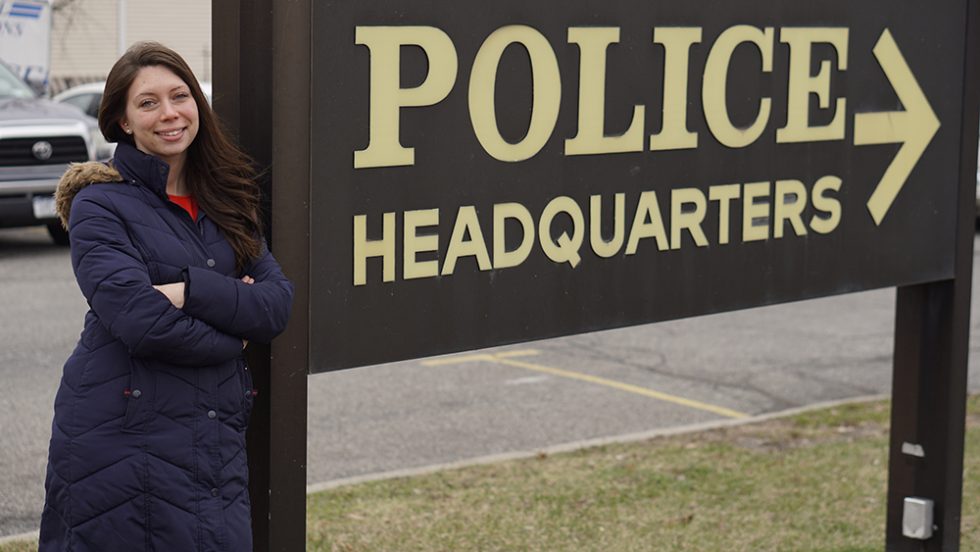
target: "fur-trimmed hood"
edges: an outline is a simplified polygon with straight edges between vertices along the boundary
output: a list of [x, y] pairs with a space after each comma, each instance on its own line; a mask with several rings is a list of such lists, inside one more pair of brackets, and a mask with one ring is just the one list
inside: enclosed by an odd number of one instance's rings
[[56, 211], [63, 226], [67, 230], [72, 201], [77, 193], [87, 185], [95, 183], [121, 182], [124, 180], [120, 173], [110, 164], [98, 162], [72, 163], [60, 180], [55, 195]]

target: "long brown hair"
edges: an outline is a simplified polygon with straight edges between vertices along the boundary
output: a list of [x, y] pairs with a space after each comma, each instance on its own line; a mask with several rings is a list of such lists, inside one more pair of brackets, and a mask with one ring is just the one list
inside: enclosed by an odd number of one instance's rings
[[129, 89], [141, 69], [148, 66], [160, 66], [168, 69], [186, 83], [198, 108], [200, 129], [195, 139], [188, 147], [184, 178], [200, 209], [220, 228], [235, 252], [237, 267], [241, 269], [260, 254], [262, 229], [259, 214], [259, 201], [260, 189], [255, 181], [256, 175], [252, 160], [231, 141], [213, 111], [192, 71], [179, 54], [157, 42], [142, 42], [133, 45], [114, 65], [108, 75], [98, 114], [99, 128], [109, 142], [126, 142], [135, 147], [134, 137], [122, 131], [120, 124], [125, 115]]

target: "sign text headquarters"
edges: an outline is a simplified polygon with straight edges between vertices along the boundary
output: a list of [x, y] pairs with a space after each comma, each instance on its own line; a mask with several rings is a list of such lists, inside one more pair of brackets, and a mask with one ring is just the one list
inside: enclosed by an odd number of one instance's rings
[[[629, 86], [628, 82], [607, 82], [607, 60], [621, 39], [619, 27], [568, 27], [567, 41], [579, 50], [578, 74], [562, 76], [553, 46], [543, 34], [528, 25], [506, 25], [488, 34], [471, 63], [467, 89], [468, 120], [484, 154], [501, 163], [520, 163], [540, 154], [554, 133], [560, 109], [562, 78], [578, 79], [577, 134], [564, 139], [563, 156], [619, 155], [697, 149], [703, 134], [688, 128], [688, 103], [701, 106], [709, 138], [730, 149], [748, 148], [761, 140], [775, 140], [776, 144], [845, 141], [848, 98], [832, 96], [832, 81], [848, 69], [849, 28], [842, 27], [763, 27], [736, 25], [726, 28], [710, 43], [703, 67], [691, 68], [690, 50], [704, 41], [701, 27], [654, 27], [648, 47], [663, 48], [663, 77], [661, 129], [645, 129], [646, 105], [633, 105], [631, 123], [617, 132], [607, 129], [605, 111], [607, 86]], [[520, 266], [538, 247], [550, 261], [576, 268], [582, 261], [584, 247], [602, 259], [638, 254], [645, 239], [661, 251], [832, 233], [839, 226], [842, 214], [839, 192], [846, 184], [841, 176], [828, 174], [810, 179], [775, 174], [770, 180], [745, 182], [737, 177], [705, 187], [673, 182], [670, 189], [627, 193], [598, 186], [586, 203], [557, 193], [539, 213], [506, 198], [490, 205], [461, 205], [451, 213], [439, 208], [387, 212], [372, 220], [365, 214], [353, 215], [353, 285], [453, 275], [461, 258], [472, 258], [481, 272]], [[369, 139], [366, 147], [352, 152], [354, 171], [415, 165], [414, 146], [402, 143], [400, 124], [402, 110], [436, 105], [451, 95], [459, 82], [457, 53], [451, 36], [435, 26], [357, 26], [354, 43], [367, 48], [370, 56]], [[728, 84], [734, 52], [743, 47], [758, 58], [760, 73], [772, 73], [774, 52], [780, 46], [788, 49], [789, 61], [785, 74], [773, 76], [786, 82], [785, 124], [771, 132], [772, 98], [759, 96], [754, 119], [749, 125], [734, 124], [728, 103]], [[520, 45], [530, 59], [532, 99], [527, 133], [517, 142], [506, 140], [498, 128], [495, 95], [498, 69], [506, 48]], [[416, 86], [404, 87], [400, 80], [401, 57], [404, 47], [420, 47], [428, 63], [425, 78]], [[878, 225], [908, 173], [895, 175], [867, 204]], [[908, 69], [887, 28], [879, 38], [879, 63], [890, 55]], [[688, 81], [692, 69], [702, 72], [701, 90], [692, 90]], [[492, 211], [492, 227], [481, 226], [477, 210]], [[370, 274], [368, 259], [379, 259], [380, 277]], [[440, 235], [450, 235], [444, 254], [439, 254]], [[739, 203], [741, 216], [732, 216], [734, 204]], [[939, 121], [923, 133], [933, 136]], [[832, 55], [814, 56], [818, 47]]]

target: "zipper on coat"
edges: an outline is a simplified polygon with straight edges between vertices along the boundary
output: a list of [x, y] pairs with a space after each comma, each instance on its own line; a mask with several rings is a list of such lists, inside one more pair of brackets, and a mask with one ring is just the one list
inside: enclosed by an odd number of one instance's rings
[[187, 211], [173, 202], [168, 197], [161, 199], [167, 204], [167, 208], [185, 225], [190, 229], [194, 238], [194, 242], [203, 258], [201, 259], [208, 259], [213, 258], [204, 241], [203, 231], [199, 222], [205, 217], [199, 213], [199, 221], [196, 222], [192, 219]]
[[[203, 241], [203, 233], [199, 223], [199, 221], [194, 221], [188, 212], [180, 206], [176, 204], [168, 198], [167, 203], [170, 204], [170, 209], [179, 211], [176, 215], [186, 224], [190, 227], [197, 237]], [[204, 219], [200, 215], [199, 219]]]

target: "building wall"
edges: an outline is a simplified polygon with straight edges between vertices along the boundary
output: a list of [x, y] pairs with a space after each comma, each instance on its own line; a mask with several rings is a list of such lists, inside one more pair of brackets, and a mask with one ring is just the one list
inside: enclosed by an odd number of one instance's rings
[[104, 77], [114, 60], [117, 34], [116, 0], [77, 0], [52, 13], [51, 48], [51, 69], [50, 76], [52, 80], [61, 77]]
[[[52, 14], [51, 81], [56, 87], [59, 81], [80, 81], [104, 79], [112, 65], [122, 52], [120, 48], [120, 31], [126, 47], [138, 41], [152, 40], [160, 42], [180, 53], [200, 80], [211, 80], [211, 2], [206, 0], [72, 0]], [[124, 13], [124, 27], [120, 29], [120, 7]]]

